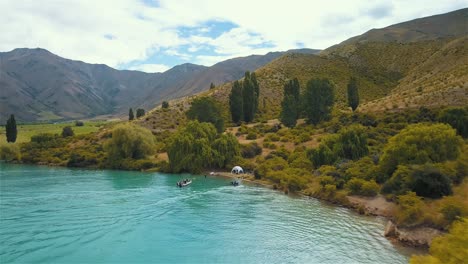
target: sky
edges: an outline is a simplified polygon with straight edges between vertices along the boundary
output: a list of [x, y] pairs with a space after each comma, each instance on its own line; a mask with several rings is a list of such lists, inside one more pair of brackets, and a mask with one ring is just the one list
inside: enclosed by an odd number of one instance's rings
[[118, 69], [138, 70], [148, 72], [163, 72], [178, 64], [191, 63], [209, 66], [221, 61], [231, 58], [299, 48], [323, 49], [374, 28], [379, 28], [421, 17], [444, 13], [467, 7], [467, 0], [446, 0], [442, 1], [420, 0], [401, 0], [395, 1], [373, 0], [329, 0], [325, 1], [305, 0], [237, 0], [233, 1], [221, 0], [70, 0], [0, 0], [0, 52], [10, 51], [16, 48], [44, 48], [62, 57], [93, 63], [102, 63]]

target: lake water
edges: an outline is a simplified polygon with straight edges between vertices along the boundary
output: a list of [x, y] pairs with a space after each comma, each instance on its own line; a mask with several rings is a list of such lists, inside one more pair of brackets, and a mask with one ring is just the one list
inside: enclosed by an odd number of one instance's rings
[[[170, 175], [158, 173], [82, 170], [4, 164], [0, 164], [0, 263], [156, 263], [393, 263], [407, 263], [409, 253], [393, 245], [382, 236], [385, 219], [361, 216], [343, 208], [331, 206], [314, 199], [294, 198], [266, 188], [245, 185], [237, 187], [229, 186], [229, 179], [188, 175]], [[193, 178], [192, 186], [180, 189], [176, 187], [176, 182], [183, 178]]]

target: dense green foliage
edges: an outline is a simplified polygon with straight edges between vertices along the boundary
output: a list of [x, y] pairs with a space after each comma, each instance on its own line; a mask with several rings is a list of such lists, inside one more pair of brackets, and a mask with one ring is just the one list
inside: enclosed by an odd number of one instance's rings
[[242, 91], [242, 87], [239, 81], [235, 81], [231, 90], [231, 92], [229, 96], [229, 102], [232, 121], [237, 124], [241, 121], [243, 120], [243, 102]]
[[205, 168], [215, 167], [224, 168], [234, 160], [239, 154], [240, 149], [236, 138], [232, 134], [222, 135], [218, 135], [214, 126], [209, 123], [201, 123], [197, 121], [190, 121], [185, 127], [181, 127], [178, 131], [172, 138], [168, 146], [168, 154], [171, 171], [176, 173], [185, 172], [199, 173]]
[[347, 86], [348, 104], [352, 109], [354, 111], [356, 110], [359, 104], [359, 96], [357, 82], [356, 78], [352, 77], [349, 82]]
[[211, 90], [215, 88], [215, 86], [213, 82], [211, 82], [210, 85], [209, 89]]
[[74, 136], [74, 132], [72, 128], [70, 127], [72, 126], [65, 126], [62, 130], [62, 134], [61, 132], [62, 137], [69, 137]]
[[165, 109], [169, 108], [169, 103], [167, 101], [163, 101], [162, 104], [162, 108]]
[[11, 114], [9, 119], [7, 120], [5, 128], [6, 128], [6, 135], [7, 141], [8, 143], [12, 143], [16, 142], [17, 136], [17, 129], [16, 122], [15, 118], [13, 114]]
[[308, 151], [308, 156], [316, 168], [317, 168], [323, 165], [328, 165], [334, 163], [338, 158], [345, 159], [356, 160], [368, 154], [367, 137], [364, 126], [358, 125], [351, 125], [351, 126], [342, 128], [336, 135], [330, 136], [323, 141], [317, 149], [312, 149]]
[[307, 122], [311, 124], [317, 124], [322, 121], [329, 120], [332, 108], [334, 101], [334, 88], [331, 82], [327, 79], [313, 79], [308, 82], [305, 91], [303, 95], [305, 116], [307, 117]]
[[142, 159], [151, 154], [154, 153], [155, 147], [154, 137], [148, 129], [132, 124], [122, 124], [116, 126], [112, 131], [112, 137], [105, 143], [104, 148], [107, 152], [108, 159], [106, 160], [111, 167], [119, 167], [123, 159]]
[[132, 120], [134, 120], [134, 115], [133, 110], [131, 107], [129, 110], [129, 118], [130, 122]]
[[299, 116], [300, 110], [300, 87], [299, 82], [297, 78], [293, 80], [289, 80], [284, 86], [283, 96], [283, 100], [281, 104], [282, 108], [281, 109], [280, 119], [283, 124], [288, 127], [294, 127], [296, 124]]
[[240, 82], [236, 80], [233, 84], [229, 97], [229, 103], [232, 121], [237, 124], [242, 121], [249, 122], [253, 121], [258, 108], [259, 89], [259, 85], [257, 81], [255, 73], [251, 73], [247, 71], [244, 76], [244, 80]]
[[139, 107], [136, 111], [136, 118], [137, 118], [141, 117], [145, 115], [145, 110], [140, 108]]
[[20, 150], [17, 144], [19, 143], [14, 144], [8, 143], [3, 143], [1, 144], [0, 145], [0, 160], [3, 160], [8, 162], [15, 161], [20, 161], [21, 159], [21, 155]]
[[[390, 176], [396, 169], [399, 164], [419, 164], [443, 162], [449, 160], [453, 160], [457, 158], [460, 152], [463, 142], [461, 138], [456, 135], [456, 131], [449, 126], [444, 124], [417, 124], [409, 126], [390, 139], [383, 152], [380, 163], [384, 175]], [[380, 180], [383, 182], [386, 178]]]
[[216, 128], [219, 134], [224, 131], [224, 121], [221, 113], [222, 109], [219, 103], [211, 97], [201, 97], [193, 100], [190, 108], [186, 113], [188, 118], [192, 120], [197, 120], [200, 122], [207, 122], [213, 124]]
[[417, 255], [412, 257], [410, 260], [410, 264], [454, 264], [465, 263], [468, 258], [468, 251], [466, 247], [468, 244], [468, 219], [465, 218], [453, 223], [448, 234], [438, 237], [433, 240], [429, 249], [430, 255], [422, 256]]
[[458, 134], [462, 136], [464, 138], [468, 138], [468, 109], [466, 108], [450, 108], [441, 112], [438, 118], [439, 121], [450, 125], [457, 130]]
[[76, 122], [75, 120], [75, 126], [80, 127], [84, 126], [84, 122], [82, 121], [77, 120]]
[[243, 107], [244, 121], [249, 122], [253, 121], [254, 117], [258, 108], [259, 86], [256, 79], [255, 73], [251, 73], [247, 71], [245, 74], [244, 79], [242, 83], [242, 89]]

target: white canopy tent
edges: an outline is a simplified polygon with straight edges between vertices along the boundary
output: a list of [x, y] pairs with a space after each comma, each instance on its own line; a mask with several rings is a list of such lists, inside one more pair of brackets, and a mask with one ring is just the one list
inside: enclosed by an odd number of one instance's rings
[[240, 174], [242, 173], [243, 175], [244, 171], [243, 168], [239, 166], [235, 166], [231, 171], [231, 173]]

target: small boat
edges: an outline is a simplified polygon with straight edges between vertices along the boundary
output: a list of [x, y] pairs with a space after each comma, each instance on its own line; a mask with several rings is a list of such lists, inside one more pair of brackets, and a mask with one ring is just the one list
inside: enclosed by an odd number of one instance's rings
[[239, 186], [240, 184], [240, 180], [237, 179], [233, 181], [232, 180], [231, 185], [235, 186]]
[[177, 182], [177, 186], [181, 188], [184, 187], [185, 187], [191, 184], [192, 182], [192, 180], [187, 180], [189, 179], [185, 180], [184, 180]]

